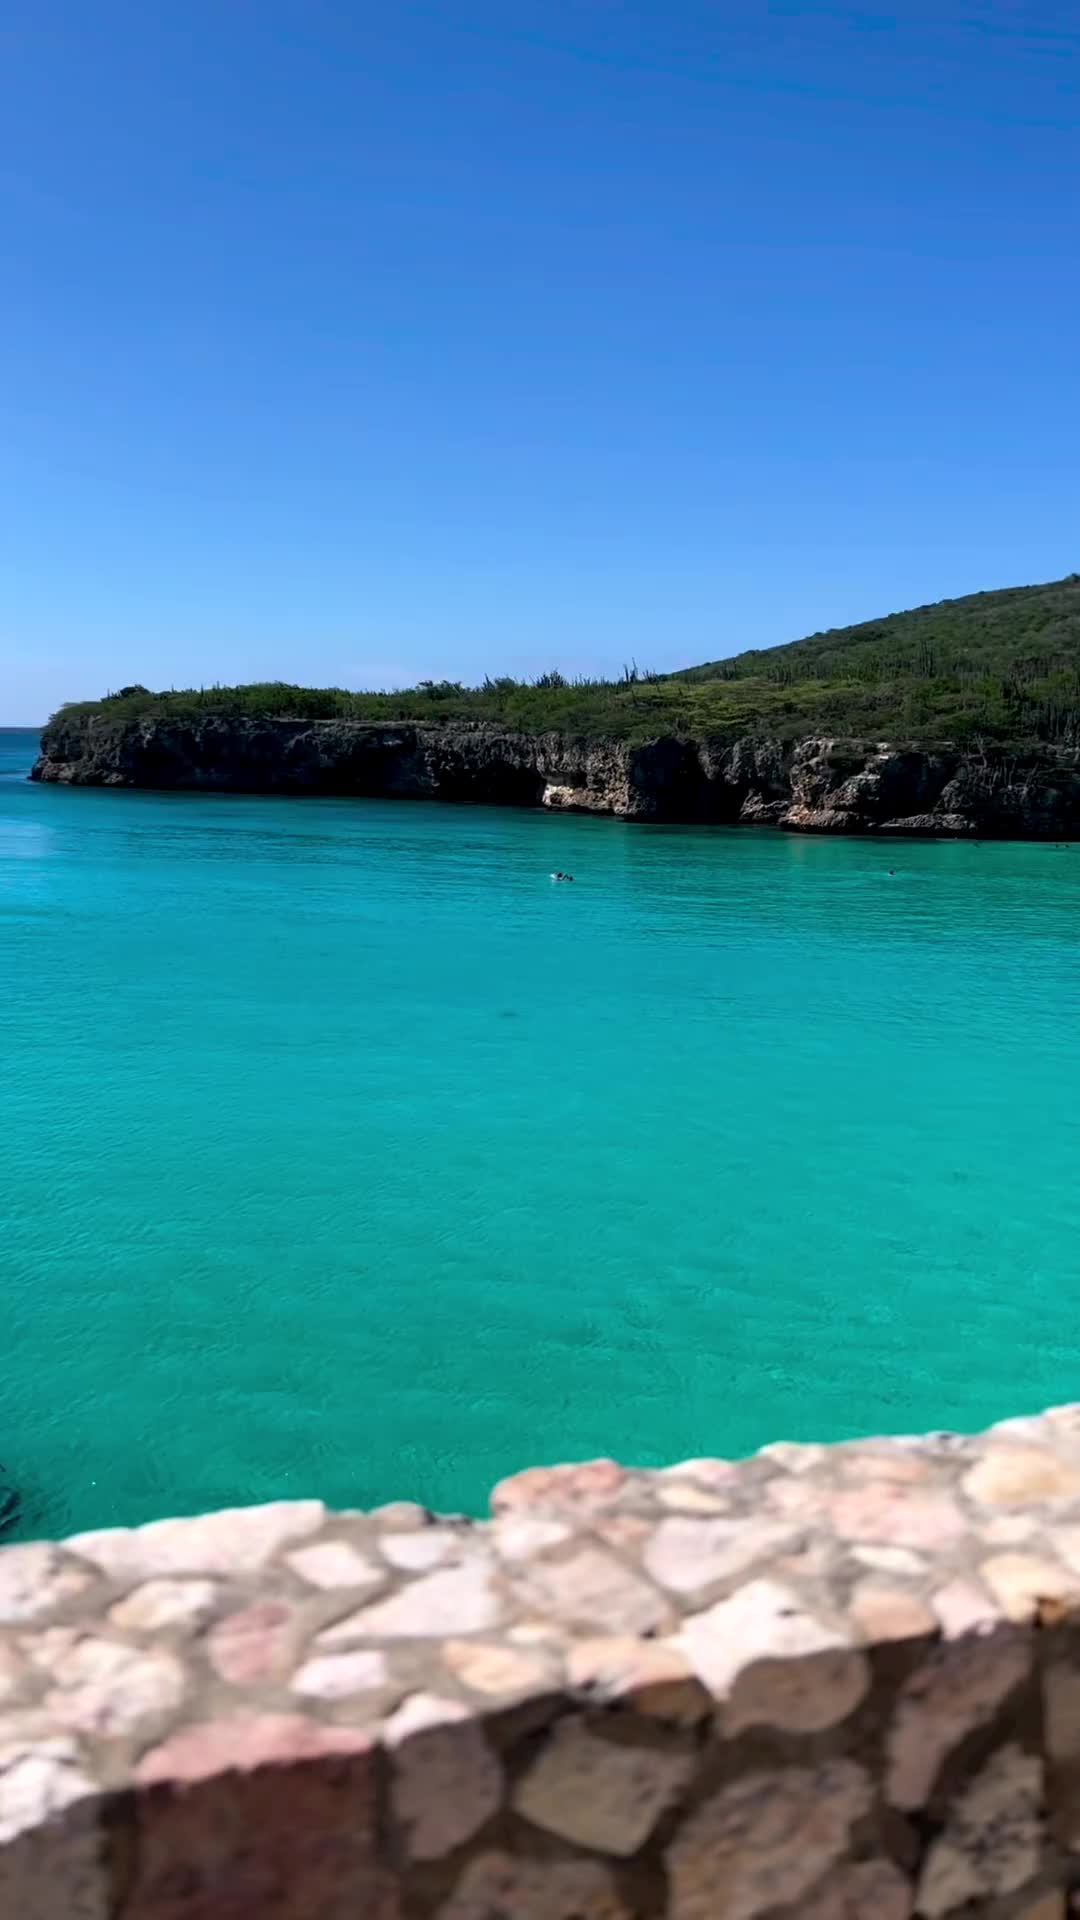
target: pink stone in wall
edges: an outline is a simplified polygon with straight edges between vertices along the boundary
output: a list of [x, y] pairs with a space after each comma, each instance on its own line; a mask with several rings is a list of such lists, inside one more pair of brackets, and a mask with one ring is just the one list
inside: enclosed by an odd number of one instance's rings
[[372, 1746], [371, 1737], [357, 1728], [329, 1726], [294, 1714], [239, 1714], [215, 1720], [189, 1723], [147, 1753], [135, 1767], [135, 1780], [140, 1786], [189, 1784], [213, 1779], [218, 1774], [235, 1771], [244, 1772], [340, 1755], [369, 1755]]
[[253, 1686], [270, 1679], [283, 1672], [288, 1664], [292, 1639], [292, 1610], [282, 1602], [264, 1601], [230, 1614], [216, 1624], [206, 1639], [208, 1657], [219, 1676], [229, 1684], [240, 1687]]
[[123, 1910], [124, 1920], [315, 1920], [396, 1920], [398, 1900], [377, 1863], [374, 1765], [369, 1743], [353, 1728], [320, 1726], [293, 1716], [266, 1716], [188, 1727], [145, 1759], [137, 1771], [142, 1787], [135, 1805], [137, 1836], [132, 1882]]
[[628, 1477], [625, 1470], [611, 1459], [598, 1459], [590, 1462], [545, 1468], [529, 1468], [498, 1483], [491, 1494], [491, 1511], [496, 1515], [509, 1511], [542, 1507], [588, 1507], [605, 1505], [618, 1496]]
[[955, 1500], [949, 1495], [879, 1481], [833, 1496], [830, 1506], [833, 1527], [841, 1539], [882, 1543], [930, 1551], [952, 1544], [963, 1536], [967, 1525]]

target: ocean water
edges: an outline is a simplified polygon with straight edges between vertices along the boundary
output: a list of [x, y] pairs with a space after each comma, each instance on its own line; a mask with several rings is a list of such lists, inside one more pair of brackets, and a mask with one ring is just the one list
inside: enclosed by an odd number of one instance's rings
[[606, 820], [392, 802], [182, 796], [34, 787], [25, 782], [35, 736], [0, 734], [0, 1294], [6, 1340], [0, 1454], [33, 1534], [311, 1492], [348, 1506], [410, 1495], [441, 1509], [481, 1511], [493, 1480], [525, 1464], [610, 1453], [644, 1464], [747, 1450], [767, 1440], [971, 1425], [1080, 1394], [1080, 849], [803, 839], [768, 832], [631, 828]]

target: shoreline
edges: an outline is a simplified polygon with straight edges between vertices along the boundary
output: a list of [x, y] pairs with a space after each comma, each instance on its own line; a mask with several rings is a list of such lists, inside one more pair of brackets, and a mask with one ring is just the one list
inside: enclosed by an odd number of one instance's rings
[[589, 814], [641, 824], [763, 826], [790, 832], [883, 838], [1065, 842], [1080, 840], [1080, 750], [1035, 745], [965, 749], [817, 735], [797, 740], [768, 737], [725, 740], [668, 736], [638, 743], [604, 737], [578, 738], [556, 733], [531, 735], [482, 724], [312, 720], [209, 714], [185, 721], [157, 715], [131, 719], [63, 711], [42, 731], [40, 754], [29, 775], [34, 782], [158, 791], [241, 793], [287, 797], [391, 798], [489, 804], [525, 810]]

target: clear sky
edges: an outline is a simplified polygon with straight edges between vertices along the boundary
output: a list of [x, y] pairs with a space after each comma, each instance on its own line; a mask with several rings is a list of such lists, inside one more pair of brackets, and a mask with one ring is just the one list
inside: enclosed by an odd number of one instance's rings
[[269, 677], [370, 686], [499, 672], [674, 666], [977, 587], [1053, 577], [1079, 567], [1080, 19], [1074, 5], [975, 0], [824, 6], [713, 0], [7, 0], [0, 25], [0, 721], [36, 721], [58, 702], [138, 679], [154, 686]]

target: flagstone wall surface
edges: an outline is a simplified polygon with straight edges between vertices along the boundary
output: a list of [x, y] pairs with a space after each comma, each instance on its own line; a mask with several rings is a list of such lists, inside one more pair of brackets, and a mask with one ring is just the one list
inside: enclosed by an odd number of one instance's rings
[[696, 1460], [654, 1473], [602, 1461], [524, 1472], [496, 1487], [489, 1523], [436, 1517], [409, 1503], [338, 1515], [312, 1499], [10, 1547], [0, 1552], [0, 1920], [716, 1920], [1064, 1919], [1080, 1872], [1080, 1407], [1003, 1423], [977, 1439], [947, 1434], [826, 1447], [778, 1444], [743, 1462]]

